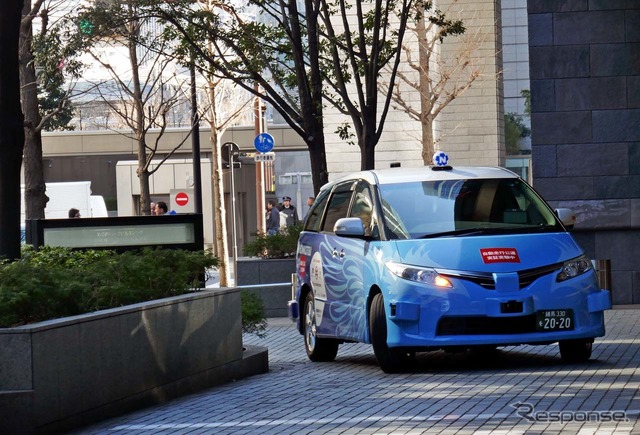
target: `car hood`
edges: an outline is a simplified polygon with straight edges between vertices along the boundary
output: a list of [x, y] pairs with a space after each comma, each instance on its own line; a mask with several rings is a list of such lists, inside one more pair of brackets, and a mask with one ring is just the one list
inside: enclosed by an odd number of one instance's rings
[[447, 237], [427, 239], [395, 241], [398, 257], [395, 261], [412, 265], [457, 270], [493, 272], [509, 272], [544, 266], [572, 259], [582, 254], [582, 250], [568, 233], [546, 233], [544, 234], [494, 235], [488, 236]]

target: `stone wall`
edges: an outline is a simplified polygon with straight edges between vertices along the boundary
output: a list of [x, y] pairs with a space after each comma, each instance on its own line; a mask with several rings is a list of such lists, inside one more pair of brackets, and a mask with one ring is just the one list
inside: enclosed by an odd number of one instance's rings
[[267, 349], [243, 349], [242, 337], [240, 293], [238, 289], [216, 289], [29, 325], [13, 328], [0, 329], [0, 433], [56, 433], [161, 402], [225, 382], [268, 371]]
[[611, 260], [613, 302], [619, 304], [640, 303], [640, 180], [640, 2], [619, 0], [528, 0], [530, 68], [532, 99], [532, 140], [533, 182], [537, 190], [554, 206], [573, 208], [577, 213], [576, 238], [592, 258]]
[[265, 317], [269, 318], [274, 317], [288, 317], [288, 312], [287, 305], [288, 301], [292, 299], [292, 276], [295, 272], [295, 258], [277, 259], [266, 259], [245, 257], [238, 260], [237, 265], [238, 280], [237, 283], [241, 289], [256, 294], [261, 297], [264, 305]]

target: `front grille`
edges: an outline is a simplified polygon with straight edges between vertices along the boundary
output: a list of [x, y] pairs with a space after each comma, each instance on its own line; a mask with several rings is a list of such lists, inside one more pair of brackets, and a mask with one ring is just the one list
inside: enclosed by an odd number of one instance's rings
[[[458, 271], [438, 270], [439, 274], [446, 277], [460, 279], [472, 282], [488, 290], [495, 290], [495, 282], [491, 273], [483, 273]], [[519, 288], [522, 289], [530, 285], [537, 279], [561, 269], [563, 263], [558, 263], [550, 265], [531, 269], [518, 271], [519, 281]]]
[[534, 332], [536, 331], [536, 316], [533, 314], [524, 316], [508, 317], [465, 316], [453, 317], [455, 316], [442, 317], [437, 325], [436, 336], [469, 335], [489, 335], [520, 334]]
[[563, 262], [537, 268], [520, 271], [518, 272], [519, 278], [520, 287], [521, 289], [530, 285], [534, 281], [541, 277], [561, 269]]

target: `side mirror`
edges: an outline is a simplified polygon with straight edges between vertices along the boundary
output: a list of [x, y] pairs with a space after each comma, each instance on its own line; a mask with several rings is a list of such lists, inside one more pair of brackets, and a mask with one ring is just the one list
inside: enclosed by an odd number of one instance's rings
[[576, 222], [576, 218], [575, 214], [571, 209], [565, 208], [559, 208], [554, 210], [556, 214], [559, 219], [568, 230], [572, 230]]
[[365, 236], [365, 230], [364, 225], [361, 219], [356, 217], [350, 218], [344, 218], [338, 219], [334, 226], [334, 233], [339, 236], [361, 238]]

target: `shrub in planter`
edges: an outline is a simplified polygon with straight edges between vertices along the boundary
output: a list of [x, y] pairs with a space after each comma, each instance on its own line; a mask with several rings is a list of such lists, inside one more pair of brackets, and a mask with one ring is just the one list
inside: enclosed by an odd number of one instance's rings
[[[74, 250], [58, 247], [43, 247], [38, 251], [26, 245], [23, 249], [22, 260], [0, 264], [0, 327], [10, 327], [110, 308], [183, 294], [198, 289], [202, 272], [218, 266], [218, 260], [211, 251], [190, 251], [147, 248], [139, 251], [131, 251], [120, 254], [104, 250]], [[247, 328], [259, 328], [248, 332], [260, 332], [261, 308], [250, 304]]]
[[299, 236], [302, 229], [302, 225], [295, 225], [283, 229], [278, 233], [274, 235], [268, 235], [262, 232], [255, 233], [255, 239], [245, 244], [243, 250], [244, 254], [250, 256], [255, 256], [263, 258], [283, 258], [295, 256]]
[[241, 293], [242, 315], [242, 330], [246, 333], [251, 333], [263, 338], [266, 334], [266, 321], [264, 311], [264, 305], [261, 297], [244, 289]]

